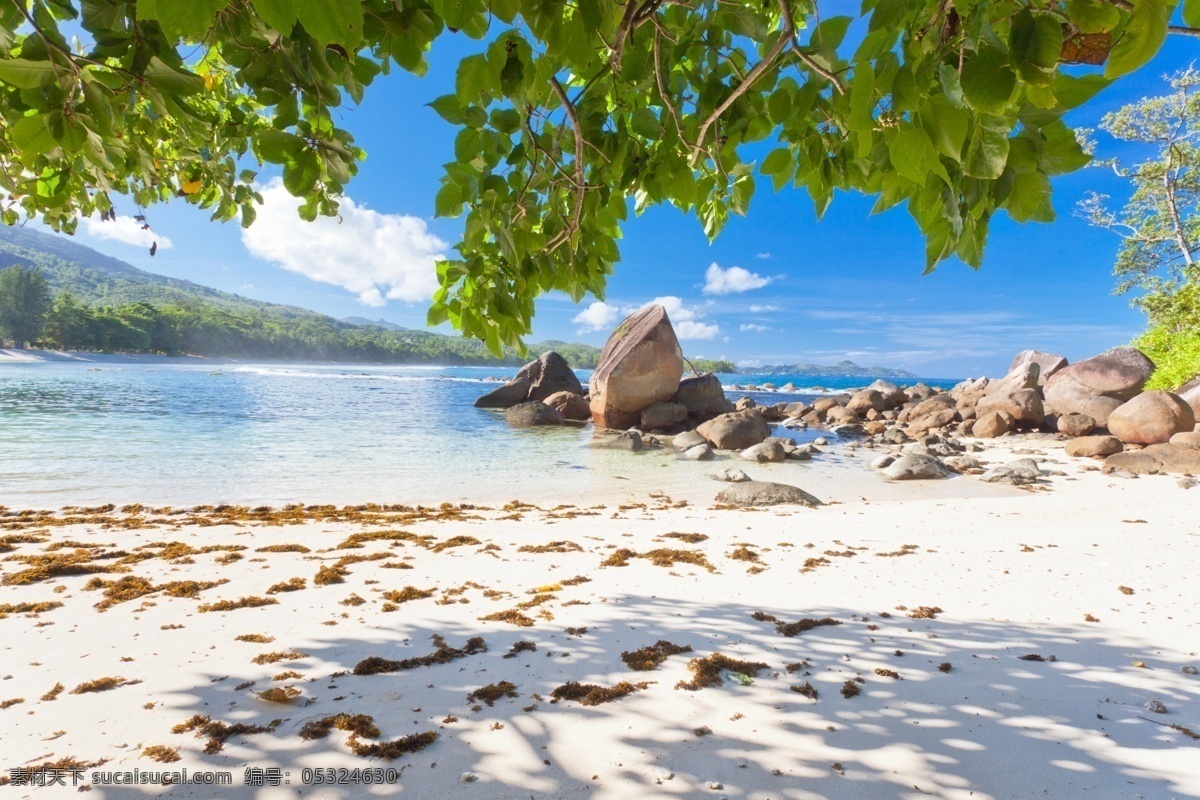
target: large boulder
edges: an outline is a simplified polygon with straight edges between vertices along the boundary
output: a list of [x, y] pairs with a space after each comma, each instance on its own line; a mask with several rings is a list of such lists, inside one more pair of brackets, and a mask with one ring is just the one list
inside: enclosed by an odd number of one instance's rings
[[740, 507], [766, 506], [787, 504], [814, 507], [824, 504], [814, 496], [797, 487], [778, 483], [758, 481], [739, 481], [721, 490], [716, 496], [715, 501], [722, 504]]
[[1057, 415], [1079, 414], [1091, 417], [1099, 427], [1107, 426], [1108, 416], [1122, 404], [1123, 400], [1094, 393], [1085, 386], [1060, 373], [1048, 382], [1044, 389], [1045, 405]]
[[1200, 475], [1200, 449], [1186, 445], [1169, 443], [1171, 444], [1156, 444], [1144, 448], [1140, 453], [1153, 457], [1159, 462], [1160, 472], [1169, 473], [1184, 473], [1194, 475]]
[[650, 305], [627, 317], [616, 329], [605, 344], [590, 382], [592, 418], [598, 426], [610, 428], [626, 428], [638, 421], [640, 412], [654, 403], [670, 399], [678, 390], [684, 366], [680, 346], [665, 309], [660, 305]]
[[692, 430], [681, 433], [675, 436], [672, 441], [672, 446], [675, 450], [683, 452], [699, 446], [707, 446], [708, 442], [703, 436], [696, 431]]
[[558, 411], [539, 401], [527, 401], [510, 407], [506, 412], [508, 423], [515, 427], [525, 427], [555, 425], [562, 425], [565, 421], [563, 415]]
[[1096, 429], [1096, 422], [1091, 416], [1075, 413], [1069, 413], [1058, 416], [1055, 421], [1056, 430], [1060, 433], [1072, 437], [1078, 437], [1090, 435]]
[[870, 389], [865, 389], [854, 393], [844, 408], [860, 416], [865, 416], [867, 412], [872, 410], [882, 412], [888, 408], [887, 402], [880, 392]]
[[566, 420], [583, 421], [590, 419], [590, 407], [588, 403], [580, 394], [569, 391], [560, 391], [546, 397], [542, 402], [561, 413]]
[[1200, 376], [1197, 376], [1181, 386], [1175, 393], [1188, 403], [1197, 419], [1200, 420]]
[[1106, 474], [1119, 471], [1137, 475], [1148, 474], [1157, 474], [1162, 471], [1162, 463], [1152, 455], [1142, 451], [1116, 453], [1107, 457], [1101, 471]]
[[530, 382], [524, 378], [510, 381], [478, 398], [474, 403], [475, 408], [508, 408], [526, 400], [530, 387]]
[[1104, 457], [1122, 452], [1124, 448], [1123, 444], [1116, 436], [1100, 435], [1094, 436], [1083, 436], [1073, 439], [1066, 444], [1065, 451], [1068, 456], [1077, 457]]
[[755, 408], [720, 415], [700, 425], [696, 430], [715, 448], [727, 450], [743, 450], [764, 441], [770, 434], [770, 428], [759, 412]]
[[902, 455], [881, 471], [884, 476], [891, 480], [924, 480], [945, 478], [951, 474], [951, 470], [935, 457], [918, 454]]
[[1022, 390], [1036, 390], [1039, 384], [1040, 366], [1035, 362], [1026, 362], [1015, 366], [1006, 376], [997, 380], [989, 381], [984, 393], [989, 396], [1012, 393]]
[[1039, 480], [1042, 474], [1038, 464], [1033, 459], [1025, 458], [1002, 465], [998, 465], [986, 471], [979, 479], [984, 482], [1020, 486], [1034, 484]]
[[[1017, 422], [1023, 422], [1038, 426], [1045, 420], [1045, 412], [1041, 394], [1036, 388], [1024, 388], [1018, 390], [989, 394], [979, 400], [975, 408], [978, 416], [990, 411], [1001, 411], [1007, 413]], [[1037, 365], [1029, 365], [1036, 369]]]
[[1191, 431], [1174, 434], [1169, 441], [1170, 444], [1195, 448], [1200, 450], [1200, 431]]
[[1006, 434], [1012, 431], [1015, 421], [1012, 415], [1002, 410], [991, 410], [981, 413], [973, 423], [971, 429], [971, 435], [977, 438], [995, 438]]
[[547, 351], [537, 359], [525, 365], [518, 372], [515, 378], [529, 380], [530, 387], [527, 399], [535, 401], [541, 401], [558, 392], [564, 391], [582, 395], [583, 391], [582, 385], [565, 359], [555, 351]]
[[752, 446], [741, 451], [741, 458], [762, 463], [777, 463], [782, 462], [787, 458], [788, 452], [778, 441], [767, 440]]
[[688, 418], [688, 408], [682, 404], [667, 402], [654, 403], [642, 410], [640, 417], [642, 430], [653, 430], [668, 429], [680, 424]]
[[881, 395], [887, 408], [896, 408], [904, 404], [907, 400], [907, 396], [904, 390], [896, 384], [879, 378], [868, 386], [866, 390], [877, 392]]
[[706, 421], [720, 414], [735, 411], [734, 405], [728, 400], [718, 376], [711, 374], [693, 376], [680, 381], [678, 388], [670, 402], [684, 405], [687, 409], [688, 416], [699, 422]]
[[1044, 385], [1049, 378], [1069, 365], [1068, 360], [1063, 356], [1041, 352], [1036, 350], [1026, 350], [1017, 354], [1010, 366], [1010, 373], [1027, 364], [1035, 364], [1039, 367], [1038, 380], [1038, 385]]
[[1167, 443], [1174, 434], [1193, 430], [1196, 422], [1194, 413], [1189, 405], [1177, 395], [1163, 391], [1146, 391], [1126, 402], [1110, 414], [1107, 423], [1110, 432], [1124, 442], [1145, 445]]
[[[1050, 399], [1050, 391], [1058, 382], [1069, 381], [1083, 388], [1088, 394], [1118, 399], [1122, 401], [1129, 400], [1140, 392], [1154, 369], [1154, 363], [1138, 350], [1130, 347], [1119, 347], [1104, 353], [1062, 368], [1047, 381], [1047, 398]], [[1055, 410], [1060, 413], [1076, 410], [1062, 408], [1052, 400]]]

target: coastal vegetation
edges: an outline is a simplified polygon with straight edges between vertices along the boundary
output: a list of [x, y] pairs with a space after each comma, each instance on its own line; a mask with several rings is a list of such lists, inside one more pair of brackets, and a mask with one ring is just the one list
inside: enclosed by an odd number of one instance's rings
[[1167, 94], [1147, 96], [1104, 116], [1099, 128], [1117, 140], [1150, 155], [1138, 163], [1124, 164], [1116, 158], [1096, 159], [1095, 165], [1112, 169], [1129, 183], [1131, 194], [1119, 211], [1109, 210], [1107, 197], [1093, 193], [1080, 204], [1080, 214], [1090, 223], [1113, 232], [1122, 238], [1114, 268], [1118, 294], [1134, 293], [1131, 304], [1148, 315], [1148, 330], [1132, 344], [1153, 360], [1157, 368], [1147, 387], [1173, 390], [1200, 374], [1200, 267], [1193, 256], [1200, 248], [1200, 117], [1200, 71], [1190, 67], [1167, 78], [1171, 90]]
[[795, 0], [750, 3], [718, 2], [545, 3], [540, 0], [324, 0], [78, 3], [73, 0], [22, 0], [0, 6], [0, 185], [7, 198], [0, 220], [39, 219], [54, 229], [72, 233], [82, 215], [113, 219], [121, 202], [141, 208], [176, 198], [208, 210], [218, 220], [253, 225], [260, 197], [258, 165], [273, 165], [306, 220], [338, 213], [338, 201], [366, 154], [340, 125], [343, 106], [361, 103], [373, 80], [395, 68], [424, 75], [428, 50], [477, 40], [477, 51], [459, 57], [454, 91], [430, 104], [455, 130], [455, 149], [434, 204], [438, 215], [465, 218], [456, 258], [441, 262], [429, 323], [448, 322], [499, 356], [530, 333], [535, 297], [550, 291], [601, 297], [620, 256], [617, 241], [627, 214], [665, 203], [696, 217], [709, 237], [716, 237], [732, 214], [746, 214], [758, 183], [806, 189], [820, 214], [840, 189], [877, 197], [877, 210], [904, 206], [925, 236], [928, 269], [951, 257], [980, 267], [991, 220], [1002, 211], [1017, 222], [1053, 220], [1050, 177], [1080, 169], [1090, 160], [1062, 118], [1111, 83], [1151, 61], [1170, 34], [1196, 35], [1200, 3], [1182, 2], [1183, 26], [1171, 24], [1178, 3], [1167, 0], [1022, 4], [1010, 0], [869, 2], [854, 16], [834, 16]]

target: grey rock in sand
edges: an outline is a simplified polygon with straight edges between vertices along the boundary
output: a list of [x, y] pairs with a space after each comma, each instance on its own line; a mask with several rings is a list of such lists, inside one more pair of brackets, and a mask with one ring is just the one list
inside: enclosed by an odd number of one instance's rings
[[707, 440], [695, 430], [684, 432], [676, 435], [672, 441], [672, 447], [679, 451], [686, 451], [691, 449], [700, 445], [707, 445]]
[[698, 445], [690, 448], [683, 452], [683, 457], [688, 460], [699, 461], [706, 461], [714, 459], [714, 454], [710, 447], [705, 443]]
[[1092, 457], [1109, 456], [1123, 451], [1124, 447], [1121, 441], [1114, 436], [1099, 435], [1095, 436], [1082, 436], [1069, 441], [1064, 449], [1068, 456], [1079, 457]]
[[656, 402], [642, 410], [640, 418], [642, 428], [647, 430], [662, 429], [667, 429], [680, 424], [688, 418], [688, 408], [684, 404], [668, 402]]
[[1086, 436], [1092, 433], [1096, 428], [1096, 420], [1086, 414], [1074, 413], [1067, 413], [1057, 417], [1055, 424], [1058, 432], [1067, 436], [1076, 437]]
[[985, 482], [1018, 486], [1034, 484], [1043, 476], [1038, 464], [1032, 459], [1019, 459], [1010, 463], [994, 467], [983, 474], [979, 479]]
[[944, 478], [950, 475], [950, 470], [939, 460], [931, 456], [913, 454], [902, 456], [883, 470], [881, 474], [890, 480], [927, 480]]
[[823, 505], [822, 501], [800, 488], [784, 484], [759, 481], [744, 481], [732, 485], [718, 492], [715, 502], [741, 507], [780, 505], [786, 504], [813, 507]]
[[776, 463], [784, 461], [787, 456], [787, 452], [781, 444], [777, 442], [764, 441], [743, 450], [740, 454], [742, 458], [761, 463]]
[[770, 428], [759, 412], [753, 408], [721, 415], [699, 426], [697, 430], [714, 448], [742, 450], [764, 441], [770, 434]]
[[474, 406], [480, 408], [507, 408], [526, 401], [530, 387], [529, 381], [522, 379], [516, 379], [509, 382], [481, 396], [474, 401]]
[[564, 424], [565, 420], [562, 414], [545, 404], [538, 401], [528, 401], [516, 405], [509, 408], [506, 413], [508, 423], [515, 427], [550, 426]]
[[714, 480], [733, 483], [750, 481], [749, 476], [742, 470], [734, 468], [730, 468], [711, 475]]
[[1121, 472], [1134, 475], [1151, 474], [1158, 474], [1161, 470], [1161, 463], [1153, 455], [1140, 451], [1116, 453], [1107, 457], [1102, 468], [1103, 473], [1110, 473]]
[[586, 400], [580, 395], [574, 392], [566, 391], [559, 391], [548, 396], [542, 401], [548, 406], [556, 410], [563, 415], [565, 419], [577, 421], [585, 421], [590, 419], [590, 408]]

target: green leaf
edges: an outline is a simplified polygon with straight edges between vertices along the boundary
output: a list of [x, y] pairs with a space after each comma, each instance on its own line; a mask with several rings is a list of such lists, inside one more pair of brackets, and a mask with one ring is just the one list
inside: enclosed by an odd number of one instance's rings
[[255, 153], [260, 160], [271, 163], [283, 164], [296, 156], [305, 147], [302, 139], [296, 135], [281, 131], [270, 129], [261, 132], [256, 138], [254, 144]]
[[457, 98], [455, 95], [450, 94], [438, 97], [427, 105], [446, 121], [455, 124], [461, 124], [465, 121], [465, 116]]
[[1057, 65], [1062, 48], [1063, 38], [1062, 25], [1058, 18], [1048, 14], [1034, 14], [1027, 8], [1017, 14], [1013, 19], [1010, 36], [1010, 48], [1014, 62], [1023, 65], [1029, 65], [1044, 69], [1051, 69]]
[[1060, 121], [1042, 128], [1042, 133], [1044, 140], [1038, 163], [1039, 169], [1047, 175], [1060, 175], [1075, 171], [1087, 165], [1092, 158], [1081, 147], [1073, 131]]
[[985, 46], [964, 62], [961, 79], [962, 89], [966, 100], [974, 109], [991, 114], [1000, 114], [1006, 111], [1013, 96], [1016, 85], [1016, 74], [1009, 65], [1006, 54], [997, 47]]
[[311, 192], [320, 176], [320, 164], [317, 154], [310, 150], [303, 150], [292, 158], [284, 165], [282, 177], [284, 186], [293, 196], [303, 196]]
[[966, 110], [955, 106], [951, 100], [944, 95], [934, 95], [924, 101], [921, 110], [921, 123], [938, 152], [956, 161], [961, 161], [963, 147], [966, 141], [969, 128], [970, 116]]
[[212, 27], [218, 13], [229, 5], [230, 0], [136, 0], [136, 13], [138, 21], [149, 20], [156, 20], [168, 36], [195, 39], [205, 33]]
[[348, 51], [356, 51], [362, 40], [362, 31], [364, 18], [363, 3], [359, 0], [295, 0], [295, 11], [299, 22], [310, 35], [321, 45], [340, 44]]
[[1134, 0], [1134, 5], [1122, 34], [1109, 53], [1105, 66], [1104, 76], [1111, 79], [1133, 72], [1150, 61], [1158, 53], [1166, 38], [1174, 3], [1169, 0]]
[[1193, 28], [1200, 28], [1200, 0], [1183, 0], [1182, 9], [1183, 20], [1186, 26]]
[[1079, 76], [1074, 76], [1059, 72], [1054, 75], [1052, 87], [1060, 108], [1067, 110], [1075, 108], [1082, 105], [1110, 84], [1110, 80], [1098, 74], [1090, 74]]
[[[1066, 10], [1069, 20], [1085, 34], [1112, 31], [1120, 24], [1121, 18], [1118, 7], [1103, 0], [1066, 0]], [[1185, 0], [1185, 18], [1187, 11], [1187, 3], [1197, 0]]]
[[892, 166], [898, 174], [920, 185], [924, 185], [930, 173], [939, 162], [933, 145], [925, 131], [912, 125], [905, 125], [895, 130], [887, 141]]
[[1055, 216], [1051, 201], [1052, 190], [1047, 176], [1039, 172], [1021, 172], [1015, 174], [1006, 204], [1009, 214], [1015, 221], [1024, 223], [1030, 221], [1051, 222]]
[[1004, 170], [1010, 147], [1008, 136], [1008, 124], [1005, 119], [986, 115], [977, 117], [968, 147], [967, 157], [963, 165], [963, 171], [968, 176], [992, 180], [1000, 177]]
[[206, 84], [202, 78], [190, 72], [176, 69], [166, 64], [156, 56], [152, 56], [142, 76], [150, 85], [169, 93], [186, 96], [195, 94], [204, 90]]
[[459, 101], [464, 104], [478, 102], [482, 93], [491, 94], [493, 75], [485, 56], [476, 54], [463, 59], [459, 64], [456, 75], [455, 86], [455, 93]]
[[251, 0], [254, 9], [268, 26], [288, 36], [296, 24], [298, 20], [295, 4], [295, 0]]
[[31, 60], [20, 58], [0, 59], [0, 81], [22, 89], [32, 89], [47, 85], [55, 78], [55, 71], [54, 66], [50, 61]]
[[34, 155], [39, 155], [47, 153], [57, 148], [58, 144], [51, 133], [48, 123], [47, 115], [38, 114], [21, 118], [11, 126], [11, 136], [13, 144], [23, 152]]

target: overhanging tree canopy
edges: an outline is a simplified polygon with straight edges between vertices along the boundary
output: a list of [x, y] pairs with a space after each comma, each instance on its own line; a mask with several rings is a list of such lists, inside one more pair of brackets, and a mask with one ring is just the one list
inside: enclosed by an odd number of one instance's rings
[[[746, 214], [757, 181], [806, 189], [822, 213], [838, 188], [876, 195], [879, 211], [903, 203], [925, 234], [928, 268], [953, 255], [979, 266], [990, 220], [1001, 208], [1018, 221], [1053, 219], [1049, 177], [1079, 168], [1089, 160], [1061, 116], [1152, 58], [1173, 29], [1174, 0], [864, 0], [858, 16], [826, 16], [805, 0], [62, 0], [0, 0], [0, 183], [8, 196], [0, 212], [8, 225], [32, 216], [69, 233], [80, 215], [110, 214], [115, 195], [126, 194], [142, 206], [176, 197], [213, 210], [214, 218], [252, 224], [257, 197], [246, 157], [281, 166], [287, 190], [304, 199], [300, 215], [335, 214], [339, 197], [364, 155], [332, 114], [394, 66], [421, 74], [430, 44], [448, 34], [480, 40], [479, 52], [460, 61], [454, 93], [432, 101], [432, 107], [459, 131], [435, 206], [438, 215], [467, 215], [457, 258], [442, 262], [429, 322], [447, 321], [497, 350], [529, 331], [535, 296], [549, 290], [602, 297], [627, 209], [668, 203], [696, 215], [711, 238], [733, 214]], [[1185, 24], [1200, 27], [1200, 0], [1183, 0]], [[749, 144], [770, 141], [774, 146], [760, 162], [748, 161]], [[1074, 63], [1097, 69], [1063, 70]]]

